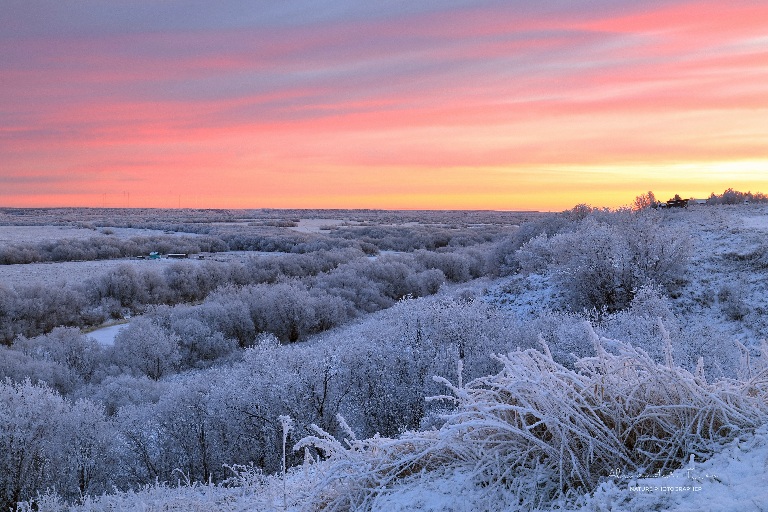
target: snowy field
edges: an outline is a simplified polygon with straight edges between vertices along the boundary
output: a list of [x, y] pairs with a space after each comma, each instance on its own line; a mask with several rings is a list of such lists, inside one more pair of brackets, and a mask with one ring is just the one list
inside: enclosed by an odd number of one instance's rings
[[121, 238], [127, 238], [139, 236], [155, 236], [171, 234], [160, 230], [115, 227], [103, 228], [92, 228], [61, 226], [8, 226], [0, 225], [0, 244], [28, 243], [33, 242], [47, 242], [72, 239], [87, 239], [95, 237], [110, 236]]
[[345, 221], [337, 219], [300, 219], [295, 227], [290, 227], [289, 229], [299, 232], [308, 233], [317, 233], [323, 231], [327, 231], [344, 223]]
[[168, 264], [174, 260], [141, 260], [125, 258], [125, 259], [90, 261], [43, 263], [34, 263], [19, 265], [0, 265], [0, 283], [6, 286], [15, 287], [24, 285], [53, 284], [64, 286], [69, 283], [78, 283], [90, 278], [105, 274], [121, 265], [126, 265], [139, 269], [153, 269]]
[[232, 263], [236, 262], [243, 263], [254, 257], [270, 257], [277, 256], [281, 253], [254, 251], [238, 251], [236, 252], [208, 253], [195, 254], [186, 259], [174, 259], [162, 258], [154, 260], [150, 259], [125, 258], [108, 260], [41, 263], [36, 263], [13, 265], [0, 265], [0, 284], [9, 287], [43, 284], [54, 284], [64, 286], [70, 283], [79, 283], [87, 279], [102, 276], [123, 265], [127, 265], [137, 270], [161, 270], [170, 265], [189, 262], [195, 264], [207, 262]]

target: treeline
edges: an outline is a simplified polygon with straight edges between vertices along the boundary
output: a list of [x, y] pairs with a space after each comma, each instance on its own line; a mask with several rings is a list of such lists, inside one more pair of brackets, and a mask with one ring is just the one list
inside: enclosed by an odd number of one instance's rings
[[731, 188], [727, 188], [722, 194], [718, 195], [713, 192], [707, 200], [707, 204], [742, 204], [746, 202], [755, 203], [768, 203], [768, 195], [758, 192], [754, 193], [750, 192], [743, 192], [737, 191]]
[[204, 236], [180, 236], [169, 236], [135, 237], [125, 239], [107, 236], [97, 236], [86, 239], [69, 239], [31, 243], [19, 243], [0, 246], [0, 264], [23, 264], [43, 262], [86, 261], [114, 259], [147, 255], [151, 252], [196, 254], [202, 252], [220, 252], [229, 250], [226, 242], [216, 237]]
[[0, 246], [0, 264], [22, 264], [44, 262], [83, 261], [115, 259], [147, 255], [151, 252], [196, 254], [204, 252], [246, 251], [292, 253], [304, 254], [346, 248], [357, 248], [369, 255], [375, 255], [382, 251], [410, 252], [421, 249], [434, 250], [446, 247], [466, 247], [491, 242], [501, 237], [509, 230], [498, 226], [474, 229], [464, 228], [388, 227], [360, 227], [339, 229], [327, 234], [309, 234], [271, 228], [267, 229], [260, 228], [251, 233], [246, 229], [217, 229], [215, 234], [204, 234], [211, 231], [212, 227], [203, 225], [190, 228], [203, 234], [193, 235], [166, 235], [120, 238], [106, 235], [80, 239], [68, 239], [29, 243], [17, 243]]

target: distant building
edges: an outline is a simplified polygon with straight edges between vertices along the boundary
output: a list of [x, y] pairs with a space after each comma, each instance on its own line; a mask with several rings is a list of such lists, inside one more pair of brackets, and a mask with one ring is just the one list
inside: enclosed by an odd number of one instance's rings
[[681, 198], [679, 194], [675, 194], [674, 198], [670, 199], [666, 202], [667, 207], [674, 208], [674, 207], [681, 208], [687, 208], [689, 200]]

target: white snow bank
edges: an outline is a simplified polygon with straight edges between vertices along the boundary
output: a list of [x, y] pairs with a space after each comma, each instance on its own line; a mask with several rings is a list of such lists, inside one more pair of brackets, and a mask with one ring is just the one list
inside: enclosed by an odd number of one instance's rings
[[115, 338], [120, 331], [128, 325], [124, 323], [100, 328], [86, 334], [87, 336], [94, 339], [102, 346], [110, 346], [114, 344]]
[[764, 511], [768, 508], [768, 427], [763, 427], [752, 437], [735, 440], [706, 462], [700, 463], [693, 462], [669, 475], [646, 477], [634, 475], [620, 475], [612, 481], [603, 483], [587, 500], [581, 511], [633, 511], [662, 510], [685, 512], [695, 512], [709, 510], [724, 512]]
[[300, 219], [297, 226], [289, 228], [291, 230], [304, 233], [319, 233], [333, 226], [341, 225], [344, 221], [339, 219], [327, 219], [320, 218], [316, 219]]
[[742, 218], [744, 227], [750, 229], [768, 230], [768, 216], [744, 216]]

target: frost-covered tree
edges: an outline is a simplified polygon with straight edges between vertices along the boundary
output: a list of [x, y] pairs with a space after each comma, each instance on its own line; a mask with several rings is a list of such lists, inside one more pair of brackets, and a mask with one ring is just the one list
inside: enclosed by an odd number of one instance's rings
[[230, 355], [237, 347], [237, 341], [224, 335], [221, 331], [217, 331], [195, 316], [186, 316], [176, 315], [170, 319], [170, 329], [178, 338], [182, 365], [188, 367], [205, 366], [220, 358]]
[[145, 375], [152, 379], [157, 380], [175, 370], [181, 361], [181, 354], [179, 348], [179, 337], [146, 318], [137, 318], [117, 334], [112, 350], [112, 358], [116, 364], [138, 375]]
[[33, 384], [28, 381], [13, 384], [8, 380], [0, 383], [0, 477], [0, 508], [6, 509], [13, 508], [17, 502], [33, 497], [37, 491], [54, 486], [64, 495], [73, 498], [83, 493], [96, 493], [105, 491], [108, 426], [100, 408], [89, 401], [70, 402], [46, 386]]
[[647, 209], [652, 207], [656, 207], [657, 201], [655, 194], [651, 191], [646, 192], [648, 193], [638, 195], [634, 200], [632, 206], [633, 210], [638, 211]]

